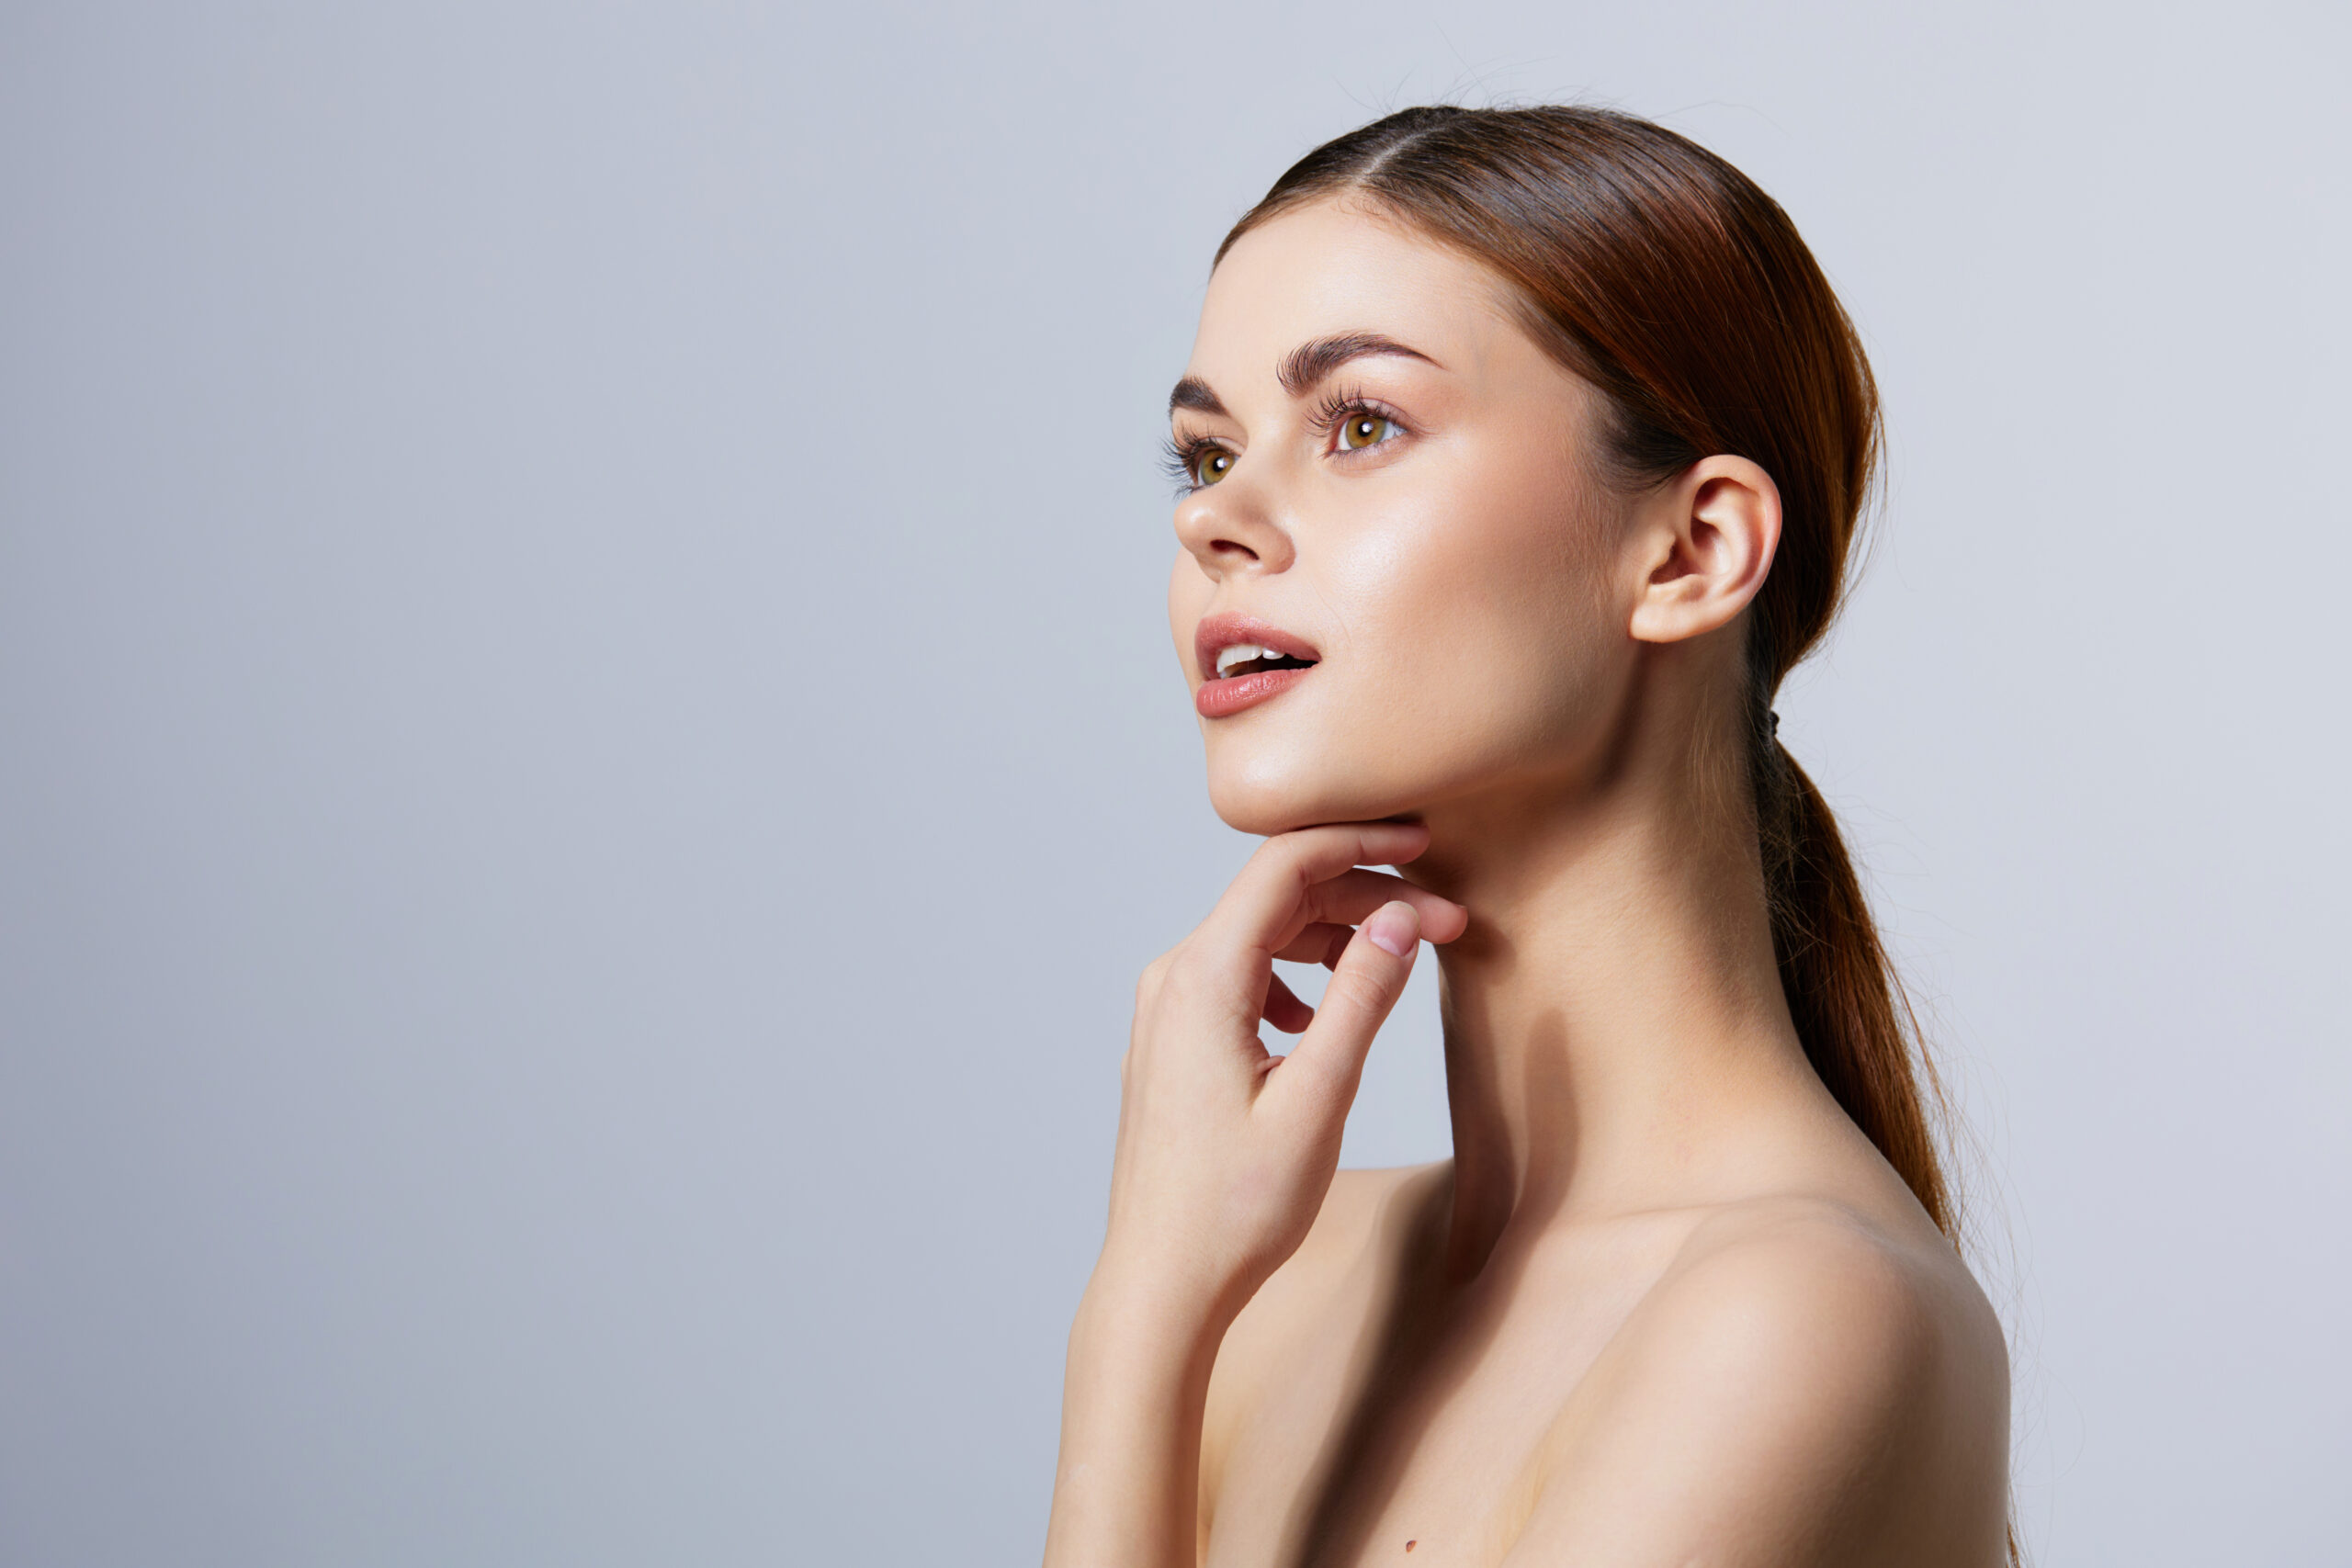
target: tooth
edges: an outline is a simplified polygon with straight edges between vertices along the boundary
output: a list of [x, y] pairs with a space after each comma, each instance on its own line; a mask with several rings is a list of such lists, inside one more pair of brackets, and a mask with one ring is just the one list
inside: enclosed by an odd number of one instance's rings
[[1229, 646], [1219, 652], [1216, 663], [1219, 677], [1227, 675], [1232, 668], [1241, 663], [1265, 657], [1265, 650], [1256, 645], [1240, 644]]

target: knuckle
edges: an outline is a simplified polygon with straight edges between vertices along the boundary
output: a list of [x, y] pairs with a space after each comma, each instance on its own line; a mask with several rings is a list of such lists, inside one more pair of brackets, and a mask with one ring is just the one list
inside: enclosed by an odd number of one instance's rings
[[1315, 883], [1304, 889], [1302, 902], [1310, 920], [1329, 923], [1335, 921], [1351, 888], [1350, 873], [1343, 873], [1331, 878]]
[[1172, 952], [1160, 954], [1145, 966], [1136, 983], [1136, 996], [1138, 1006], [1148, 1002], [1159, 990], [1164, 982], [1173, 956]]
[[1268, 838], [1252, 855], [1252, 863], [1263, 863], [1270, 870], [1298, 875], [1313, 857], [1320, 840], [1329, 830], [1318, 827], [1291, 830]]
[[1165, 978], [1172, 983], [1189, 983], [1221, 974], [1230, 961], [1231, 945], [1228, 938], [1220, 933], [1191, 940], [1173, 953]]
[[1351, 1014], [1375, 1014], [1385, 1010], [1390, 1004], [1393, 987], [1383, 980], [1355, 968], [1344, 966], [1334, 974], [1327, 986], [1325, 1006], [1327, 1010], [1336, 1001], [1344, 1012]]
[[1253, 852], [1252, 859], [1275, 859], [1295, 852], [1302, 839], [1313, 832], [1314, 829], [1293, 829], [1268, 836]]
[[1225, 988], [1216, 971], [1197, 956], [1171, 967], [1165, 978], [1159, 996], [1159, 1005], [1164, 1011], [1181, 1014], [1197, 1010], [1206, 998], [1220, 995]]
[[1163, 1016], [1172, 1010], [1182, 1011], [1195, 985], [1194, 972], [1200, 961], [1185, 947], [1179, 947], [1155, 961], [1137, 987], [1137, 1012]]

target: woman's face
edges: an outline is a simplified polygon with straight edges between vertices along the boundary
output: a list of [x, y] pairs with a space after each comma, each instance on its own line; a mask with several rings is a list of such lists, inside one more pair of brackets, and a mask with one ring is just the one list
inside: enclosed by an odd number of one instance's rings
[[1175, 441], [1192, 487], [1175, 511], [1181, 550], [1170, 580], [1170, 625], [1202, 719], [1215, 808], [1232, 827], [1264, 834], [1317, 822], [1395, 817], [1495, 788], [1571, 779], [1594, 754], [1634, 665], [1626, 616], [1641, 574], [1624, 571], [1621, 512], [1594, 477], [1595, 392], [1553, 360], [1512, 318], [1506, 286], [1476, 262], [1357, 206], [1324, 201], [1272, 220], [1238, 241], [1212, 276], [1193, 351], [1170, 410]]

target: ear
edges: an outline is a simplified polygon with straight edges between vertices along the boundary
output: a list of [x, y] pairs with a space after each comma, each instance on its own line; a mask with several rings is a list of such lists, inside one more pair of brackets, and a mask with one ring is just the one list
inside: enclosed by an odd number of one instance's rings
[[1704, 458], [1638, 506], [1632, 541], [1642, 575], [1628, 629], [1636, 640], [1665, 643], [1689, 639], [1721, 627], [1735, 619], [1760, 589], [1776, 550], [1781, 525], [1781, 499], [1772, 479], [1756, 463], [1737, 457], [1715, 456]]

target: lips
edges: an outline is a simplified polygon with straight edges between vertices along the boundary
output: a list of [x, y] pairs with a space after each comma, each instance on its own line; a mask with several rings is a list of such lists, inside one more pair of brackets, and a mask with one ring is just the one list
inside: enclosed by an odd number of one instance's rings
[[1196, 711], [1204, 717], [1223, 717], [1261, 703], [1303, 680], [1321, 657], [1312, 645], [1275, 626], [1246, 615], [1225, 614], [1204, 618], [1195, 632], [1196, 668], [1204, 680], [1195, 695]]

